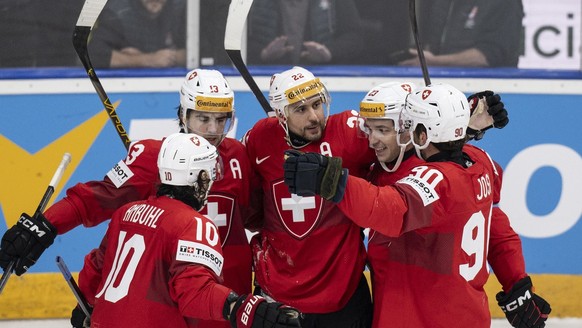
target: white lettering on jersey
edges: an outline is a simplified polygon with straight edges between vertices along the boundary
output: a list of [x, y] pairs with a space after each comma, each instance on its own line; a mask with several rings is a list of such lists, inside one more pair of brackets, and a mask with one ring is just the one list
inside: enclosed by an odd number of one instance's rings
[[137, 223], [149, 227], [153, 228], [157, 228], [157, 221], [164, 211], [163, 209], [150, 205], [141, 203], [143, 204], [137, 204], [132, 206], [125, 212], [124, 216], [123, 221], [128, 222]]
[[107, 177], [111, 180], [116, 187], [119, 188], [134, 175], [130, 168], [123, 161], [119, 161], [107, 174]]
[[232, 175], [234, 179], [242, 179], [242, 172], [240, 166], [240, 162], [235, 158], [234, 158], [230, 160], [230, 167]]
[[441, 172], [435, 169], [429, 168], [426, 166], [420, 166], [412, 169], [412, 174], [398, 181], [398, 183], [406, 184], [412, 187], [419, 195], [423, 202], [424, 206], [427, 206], [440, 198], [435, 189], [438, 183], [443, 180], [443, 176]]
[[127, 165], [131, 165], [137, 158], [139, 155], [143, 153], [145, 149], [145, 145], [144, 145], [140, 143], [136, 143], [132, 145], [131, 146], [125, 161]]
[[179, 240], [177, 248], [176, 260], [181, 261], [200, 264], [210, 268], [218, 277], [221, 273], [223, 265], [223, 256], [218, 252], [212, 248], [204, 244], [185, 240]]
[[331, 157], [333, 156], [330, 144], [327, 142], [322, 142], [320, 145], [320, 153], [323, 155]]
[[306, 197], [299, 196], [295, 194], [291, 194], [291, 198], [282, 198], [281, 201], [283, 210], [292, 210], [293, 222], [305, 222], [304, 209], [312, 209], [316, 207], [315, 201], [315, 197], [312, 196]]

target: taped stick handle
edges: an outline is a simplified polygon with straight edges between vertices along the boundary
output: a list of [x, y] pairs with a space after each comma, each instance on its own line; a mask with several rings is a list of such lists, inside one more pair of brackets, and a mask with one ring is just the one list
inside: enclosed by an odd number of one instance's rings
[[60, 181], [65, 170], [71, 160], [71, 156], [70, 153], [65, 153], [47, 188], [34, 214], [44, 212], [44, 210], [53, 193], [56, 186]]

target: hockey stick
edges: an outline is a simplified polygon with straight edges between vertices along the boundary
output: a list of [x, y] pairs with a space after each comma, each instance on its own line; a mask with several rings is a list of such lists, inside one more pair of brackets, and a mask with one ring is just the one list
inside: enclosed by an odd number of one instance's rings
[[420, 63], [425, 84], [427, 86], [431, 84], [425, 57], [424, 54], [423, 49], [419, 35], [417, 20], [416, 9], [416, 5], [415, 7], [416, 1], [414, 0], [409, 0], [409, 9], [410, 23], [416, 46]]
[[[67, 166], [71, 160], [71, 156], [69, 153], [65, 153], [46, 190], [33, 216], [43, 212], [47, 204], [54, 192], [54, 188], [59, 182]], [[18, 261], [11, 261], [4, 272], [0, 280], [0, 294], [4, 287], [14, 268], [18, 263], [19, 259]]]
[[70, 271], [66, 265], [65, 260], [60, 256], [56, 256], [56, 262], [58, 267], [66, 281], [73, 293], [81, 309], [88, 319], [92, 318], [89, 310], [90, 306], [84, 297], [82, 293]]
[[119, 136], [127, 149], [129, 148], [130, 142], [128, 135], [106, 93], [98, 77], [95, 72], [89, 57], [87, 45], [90, 32], [103, 8], [108, 0], [85, 0], [73, 33], [73, 46], [87, 73], [111, 120], [114, 125]]
[[231, 0], [228, 13], [225, 32], [224, 44], [227, 54], [259, 102], [265, 113], [269, 116], [274, 116], [274, 112], [269, 103], [251, 75], [241, 56], [242, 34], [246, 20], [252, 4], [254, 0]]

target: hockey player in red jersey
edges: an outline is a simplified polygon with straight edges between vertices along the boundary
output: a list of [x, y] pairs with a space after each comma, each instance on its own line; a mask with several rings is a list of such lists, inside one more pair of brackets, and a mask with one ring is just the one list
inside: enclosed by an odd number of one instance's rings
[[[396, 131], [400, 112], [404, 106], [406, 97], [416, 87], [411, 83], [390, 82], [382, 84], [372, 89], [363, 99], [360, 106], [360, 115], [365, 121], [365, 129], [370, 147], [374, 149], [378, 160], [374, 165], [368, 180], [378, 186], [392, 185], [411, 173], [412, 168], [421, 165], [424, 161], [416, 156], [412, 144], [399, 145]], [[520, 238], [513, 230], [505, 213], [498, 206], [502, 174], [501, 167], [496, 164], [495, 176], [492, 182], [494, 206], [492, 212], [489, 245], [487, 259], [504, 290], [511, 299], [521, 296], [517, 289], [512, 292], [512, 287], [527, 283], [529, 278], [526, 273]], [[371, 229], [369, 236], [368, 259], [372, 273], [372, 283], [374, 302], [374, 327], [394, 326], [394, 319], [391, 313], [393, 291], [399, 287], [394, 285], [395, 281], [390, 278], [395, 266], [399, 266], [399, 259], [406, 248], [406, 238], [389, 238]], [[532, 327], [540, 317], [541, 311], [534, 315], [533, 308], [527, 301], [516, 307], [514, 312], [525, 311], [530, 305], [533, 313], [527, 316], [528, 320], [512, 322], [512, 317], [507, 317], [515, 327]], [[470, 153], [478, 150], [473, 146], [465, 145], [463, 151]], [[547, 302], [542, 299], [535, 302], [538, 308], [542, 310]], [[470, 121], [474, 121], [479, 116], [473, 115]], [[482, 101], [487, 101], [487, 96], [483, 95]]]
[[156, 194], [145, 200], [129, 203], [114, 212], [106, 234], [100, 246], [86, 256], [84, 266], [79, 275], [79, 286], [88, 302], [94, 305], [90, 325], [97, 327], [185, 327], [197, 326], [195, 318], [221, 320], [233, 327], [300, 327], [298, 310], [276, 303], [269, 303], [261, 296], [245, 295], [239, 296], [231, 289], [219, 283], [224, 261], [218, 228], [210, 219], [197, 211], [206, 204], [208, 190], [223, 171], [219, 164], [217, 149], [206, 140], [194, 134], [177, 133], [167, 137], [162, 144], [157, 161], [160, 181]]
[[[221, 73], [215, 70], [195, 69], [187, 74], [180, 91], [180, 104], [178, 115], [182, 132], [196, 133], [206, 138], [217, 148], [225, 166], [224, 178], [213, 185], [207, 204], [200, 212], [213, 220], [219, 229], [225, 258], [223, 274], [226, 286], [233, 288], [238, 294], [247, 294], [251, 292], [252, 261], [250, 247], [243, 227], [242, 208], [248, 205], [250, 166], [244, 146], [237, 140], [225, 137], [234, 123], [234, 93]], [[4, 234], [0, 251], [0, 265], [4, 268], [12, 261], [19, 260], [14, 272], [20, 276], [36, 261], [45, 249], [51, 245], [57, 234], [63, 234], [80, 225], [92, 227], [110, 218], [114, 211], [128, 202], [146, 199], [155, 193], [155, 188], [159, 181], [156, 160], [162, 141], [149, 139], [134, 142], [130, 147], [126, 158], [117, 163], [101, 181], [92, 181], [78, 184], [67, 190], [67, 196], [50, 207], [43, 216], [31, 218], [46, 233], [40, 240], [22, 225], [16, 224]], [[224, 323], [201, 323], [199, 327], [226, 327]]]
[[371, 320], [371, 299], [368, 286], [363, 273], [365, 262], [365, 251], [360, 228], [345, 216], [335, 204], [318, 196], [303, 197], [290, 193], [283, 182], [284, 174], [283, 169], [284, 151], [290, 148], [316, 152], [331, 156], [340, 156], [345, 159], [344, 163], [353, 174], [364, 176], [375, 157], [372, 151], [365, 151], [367, 143], [365, 139], [358, 139], [357, 111], [347, 111], [326, 117], [329, 112], [330, 97], [323, 83], [304, 68], [296, 67], [271, 77], [269, 100], [278, 117], [261, 119], [247, 133], [244, 140], [252, 167], [259, 177], [258, 193], [262, 198], [250, 203], [258, 208], [256, 216], [248, 222], [261, 232], [252, 239], [256, 280], [264, 295], [297, 308], [305, 314], [304, 327], [369, 327]]
[[[469, 106], [461, 92], [447, 85], [433, 85], [411, 95], [399, 120], [403, 133], [398, 135], [402, 148], [406, 145], [405, 139], [409, 136], [413, 137], [411, 142], [427, 162], [423, 164], [417, 158], [409, 168], [407, 159], [398, 161], [399, 155], [408, 156], [394, 142], [384, 145], [375, 138], [384, 134], [390, 134], [396, 139], [394, 127], [384, 122], [367, 122], [371, 145], [375, 147], [379, 159], [395, 162], [379, 166], [384, 170], [394, 171], [398, 169], [411, 174], [381, 174], [378, 167], [373, 176], [376, 183], [395, 187], [377, 188], [346, 174], [340, 177], [341, 167], [336, 160], [327, 159], [318, 154], [291, 154], [285, 165], [286, 182], [292, 190], [301, 195], [321, 194], [330, 199], [341, 200], [339, 207], [360, 225], [374, 228], [370, 242], [370, 259], [374, 277], [373, 281], [375, 308], [374, 327], [470, 326], [489, 327], [490, 318], [483, 286], [488, 276], [486, 264], [487, 249], [501, 249], [498, 258], [517, 259], [517, 265], [523, 265], [523, 257], [511, 254], [519, 244], [501, 245], [504, 237], [511, 239], [515, 232], [493, 232], [494, 227], [501, 230], [510, 226], [493, 222], [489, 231], [490, 220], [500, 216], [491, 213], [498, 190], [494, 180], [497, 168], [484, 152], [472, 146], [463, 146], [469, 115]], [[513, 287], [507, 297], [516, 300], [520, 297], [530, 296], [524, 307], [516, 306], [508, 318], [515, 327], [542, 327], [550, 306], [535, 294], [531, 294], [531, 280], [508, 276], [509, 288]], [[378, 115], [380, 107], [384, 111], [384, 104], [368, 102], [361, 106], [364, 116]], [[498, 239], [499, 245], [490, 244], [489, 234], [505, 234]], [[447, 299], [447, 306], [434, 307], [433, 299]], [[511, 270], [500, 266], [502, 271], [511, 274]], [[382, 90], [371, 90], [372, 97]]]

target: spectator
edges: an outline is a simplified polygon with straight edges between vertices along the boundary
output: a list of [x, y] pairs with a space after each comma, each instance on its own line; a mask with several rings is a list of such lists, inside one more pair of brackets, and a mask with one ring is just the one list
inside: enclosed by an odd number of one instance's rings
[[[418, 12], [419, 16], [418, 22], [421, 40], [425, 50], [426, 61], [428, 65], [439, 66], [499, 67], [517, 67], [522, 41], [522, 20], [524, 15], [523, 10], [522, 0], [490, 0], [486, 1], [474, 0], [432, 0], [422, 2]], [[398, 65], [419, 65], [416, 49], [410, 49], [411, 58], [401, 61]]]
[[224, 48], [224, 38], [226, 22], [229, 10], [230, 0], [214, 0], [210, 1], [200, 1], [200, 62], [201, 66], [223, 65], [231, 65], [231, 62]]
[[185, 66], [186, 60], [185, 38], [186, 32], [186, 2], [182, 0], [121, 0], [108, 3], [98, 19], [89, 44], [89, 49], [94, 67], [176, 67]]
[[361, 18], [362, 31], [361, 34], [365, 49], [358, 57], [355, 64], [368, 65], [395, 65], [402, 60], [402, 56], [408, 54], [408, 50], [412, 44], [412, 37], [410, 29], [410, 24], [408, 12], [408, 1], [388, 1], [366, 0], [359, 0], [355, 2]]
[[35, 52], [38, 46], [38, 42], [37, 23], [35, 19], [33, 1], [29, 0], [0, 0], [0, 44], [0, 67], [33, 67], [36, 63], [36, 59]]
[[253, 64], [299, 64], [303, 65], [324, 64], [350, 64], [358, 55], [363, 44], [360, 33], [360, 19], [354, 0], [259, 0], [254, 3], [249, 15], [248, 40], [248, 63]]

